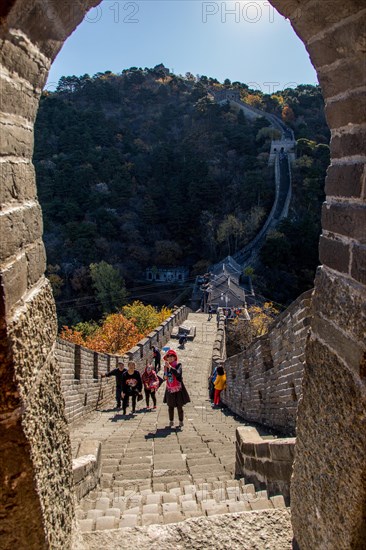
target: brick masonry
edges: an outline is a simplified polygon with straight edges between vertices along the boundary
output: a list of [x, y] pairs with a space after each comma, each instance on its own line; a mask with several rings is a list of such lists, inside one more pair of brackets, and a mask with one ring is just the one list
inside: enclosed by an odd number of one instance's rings
[[312, 314], [311, 305], [311, 297], [312, 291], [308, 291], [294, 301], [286, 311], [279, 315], [270, 327], [268, 334], [258, 338], [243, 352], [227, 359], [225, 353], [224, 316], [220, 317], [218, 332], [214, 347], [213, 368], [218, 364], [223, 364], [227, 375], [227, 389], [222, 396], [223, 402], [228, 405], [230, 409], [249, 421], [262, 424], [288, 434], [295, 434], [297, 407], [300, 398], [305, 359], [305, 346]]
[[[358, 99], [365, 94], [364, 0], [272, 0], [272, 4], [288, 19], [307, 50], [316, 70], [325, 100], [327, 117], [332, 133], [332, 158], [324, 217], [323, 264], [316, 278], [314, 316], [305, 354], [306, 360], [302, 398], [298, 408], [297, 441], [291, 515], [296, 541], [301, 548], [360, 548], [366, 546], [364, 462], [366, 439], [364, 424], [366, 405], [365, 374], [365, 251], [364, 214], [366, 194], [364, 139], [365, 103]], [[4, 0], [0, 7], [0, 73], [1, 97], [2, 149], [0, 156], [2, 245], [0, 252], [0, 378], [2, 386], [1, 421], [4, 428], [1, 441], [2, 484], [7, 505], [2, 526], [3, 547], [20, 547], [25, 539], [29, 548], [70, 549], [73, 518], [70, 445], [63, 409], [58, 367], [54, 360], [55, 320], [52, 293], [42, 274], [45, 265], [43, 252], [39, 249], [39, 262], [35, 261], [33, 243], [40, 243], [42, 223], [31, 162], [32, 150], [32, 130], [37, 102], [52, 62], [66, 39], [82, 20], [85, 14], [98, 0], [43, 2], [36, 0]], [[330, 258], [337, 249], [343, 252], [339, 264]], [[323, 472], [332, 472], [332, 480], [321, 477]], [[338, 412], [329, 416], [329, 406]], [[347, 266], [347, 246], [350, 260]]]
[[274, 496], [280, 494], [284, 497], [287, 506], [290, 501], [290, 483], [295, 451], [295, 438], [283, 438], [263, 439], [254, 427], [238, 427], [236, 430], [236, 460], [235, 471], [236, 475], [244, 478], [245, 482], [252, 483], [256, 490], [266, 489], [269, 496]]
[[[55, 352], [60, 369], [62, 390], [63, 397], [65, 401], [65, 414], [68, 422], [72, 423], [104, 404], [113, 400], [115, 392], [115, 381], [114, 377], [101, 380], [100, 375], [116, 368], [119, 356], [97, 353], [85, 348], [65, 341], [58, 338], [56, 343]], [[186, 320], [189, 310], [185, 305], [175, 311], [168, 319], [124, 355], [122, 359], [135, 361], [139, 370], [143, 370], [147, 361], [152, 361], [152, 346], [163, 347], [169, 339], [173, 328]]]

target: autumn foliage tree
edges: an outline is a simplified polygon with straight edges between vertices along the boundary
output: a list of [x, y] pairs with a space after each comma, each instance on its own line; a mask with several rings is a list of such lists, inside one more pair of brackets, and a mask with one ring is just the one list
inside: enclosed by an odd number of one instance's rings
[[121, 313], [107, 315], [101, 325], [96, 328], [94, 323], [80, 323], [73, 328], [63, 327], [60, 337], [75, 344], [83, 346], [97, 352], [115, 354], [121, 355], [133, 347], [144, 337], [168, 317], [169, 317], [172, 311], [164, 306], [159, 312], [155, 307], [149, 305], [145, 305], [138, 301], [133, 302], [133, 303], [123, 307]]
[[140, 332], [145, 335], [149, 333], [171, 315], [171, 310], [165, 307], [164, 307], [159, 311], [153, 305], [145, 305], [139, 301], [134, 301], [134, 302], [123, 307], [122, 310], [123, 315], [128, 319], [133, 320]]
[[235, 319], [233, 322], [228, 324], [227, 329], [227, 352], [228, 356], [231, 356], [241, 352], [247, 348], [255, 338], [262, 336], [268, 331], [268, 327], [279, 313], [279, 310], [275, 308], [271, 302], [267, 302], [262, 305], [253, 305], [248, 310], [250, 320], [244, 320], [240, 318]]

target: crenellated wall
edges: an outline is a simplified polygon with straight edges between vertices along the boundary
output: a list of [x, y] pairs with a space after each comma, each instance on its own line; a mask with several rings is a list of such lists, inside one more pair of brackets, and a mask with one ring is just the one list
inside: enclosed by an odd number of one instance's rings
[[[258, 338], [243, 352], [226, 359], [217, 353], [214, 357], [213, 366], [222, 363], [226, 371], [227, 377], [227, 389], [222, 395], [222, 400], [232, 410], [247, 420], [265, 425], [287, 434], [295, 434], [297, 407], [301, 392], [305, 360], [305, 347], [312, 315], [311, 304], [311, 297], [312, 291], [307, 291], [289, 306], [283, 313], [279, 315], [271, 325], [267, 334]], [[225, 319], [221, 317], [215, 348], [216, 350], [223, 349], [223, 343], [222, 324]]]
[[[366, 258], [365, 99], [366, 81], [365, 64], [365, 8], [363, 0], [270, 0], [280, 13], [288, 19], [307, 50], [316, 70], [326, 104], [326, 115], [331, 131], [331, 164], [327, 175], [320, 247], [320, 267], [315, 281], [313, 317], [305, 354], [306, 360], [301, 398], [298, 409], [296, 450], [291, 489], [291, 516], [296, 541], [300, 548], [362, 548], [366, 546], [365, 491], [366, 340], [365, 335]], [[3, 0], [0, 4], [0, 73], [1, 97], [0, 115], [1, 137], [0, 167], [0, 379], [2, 386], [0, 406], [1, 433], [0, 448], [2, 499], [2, 544], [4, 548], [70, 549], [74, 513], [70, 441], [63, 406], [59, 368], [55, 360], [56, 314], [50, 285], [44, 277], [45, 257], [42, 239], [42, 221], [32, 163], [33, 143], [33, 126], [40, 94], [52, 62], [67, 38], [99, 0], [65, 0], [61, 2], [34, 0]]]
[[[104, 404], [114, 399], [115, 389], [115, 378], [113, 377], [101, 380], [100, 375], [115, 369], [120, 356], [98, 353], [58, 338], [55, 347], [55, 354], [60, 369], [62, 393], [65, 403], [65, 415], [69, 424], [75, 421]], [[134, 360], [139, 370], [143, 370], [147, 361], [152, 361], [152, 353], [151, 349], [154, 345], [160, 348], [169, 340], [173, 327], [179, 325], [187, 318], [189, 310], [186, 306], [182, 306], [173, 312], [171, 316], [123, 356], [124, 360]]]

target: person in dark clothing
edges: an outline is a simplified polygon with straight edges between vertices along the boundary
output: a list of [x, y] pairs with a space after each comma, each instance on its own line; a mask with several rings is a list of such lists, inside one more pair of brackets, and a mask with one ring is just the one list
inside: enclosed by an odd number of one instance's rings
[[138, 395], [142, 395], [142, 383], [141, 376], [138, 370], [136, 370], [136, 365], [134, 361], [129, 361], [127, 371], [123, 374], [122, 381], [122, 387], [123, 409], [123, 414], [126, 415], [126, 410], [129, 405], [129, 398], [131, 395], [132, 401], [132, 413], [134, 413], [136, 408], [136, 400]]
[[208, 321], [211, 321], [212, 317], [212, 307], [210, 304], [208, 307], [208, 312], [209, 316], [208, 317]]
[[183, 407], [186, 404], [190, 402], [190, 397], [184, 385], [182, 377], [182, 365], [178, 361], [177, 355], [175, 351], [170, 349], [164, 357], [165, 362], [164, 373], [164, 377], [166, 381], [166, 389], [163, 401], [168, 405], [169, 421], [170, 421], [169, 426], [173, 428], [174, 422], [174, 408], [177, 408], [179, 421], [179, 427], [183, 427], [184, 416]]
[[155, 371], [157, 374], [161, 368], [161, 355], [159, 349], [155, 346], [152, 347], [154, 361]]
[[123, 362], [118, 362], [118, 367], [108, 373], [102, 374], [101, 377], [102, 378], [108, 377], [115, 376], [116, 380], [116, 407], [119, 408], [121, 407], [121, 403], [122, 383], [122, 378], [124, 373], [127, 370]]
[[143, 382], [145, 395], [146, 403], [147, 408], [149, 408], [150, 398], [151, 397], [153, 404], [153, 408], [156, 409], [156, 392], [159, 387], [159, 380], [157, 375], [151, 364], [148, 364], [145, 369], [141, 377]]

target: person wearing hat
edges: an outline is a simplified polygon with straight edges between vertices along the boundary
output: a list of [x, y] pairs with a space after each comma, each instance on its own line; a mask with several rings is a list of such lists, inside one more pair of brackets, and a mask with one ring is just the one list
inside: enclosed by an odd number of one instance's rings
[[179, 427], [183, 427], [184, 421], [184, 417], [183, 406], [189, 402], [190, 402], [190, 397], [184, 385], [182, 377], [182, 365], [178, 361], [177, 353], [171, 349], [164, 356], [165, 365], [164, 366], [164, 378], [166, 381], [166, 388], [163, 403], [166, 403], [168, 407], [169, 417], [169, 426], [174, 427], [174, 410], [176, 407], [178, 411]]
[[114, 376], [116, 379], [116, 407], [119, 409], [121, 406], [122, 383], [122, 381], [123, 375], [126, 370], [124, 363], [122, 361], [118, 361], [118, 367], [107, 373], [103, 374], [101, 374], [101, 378], [109, 377]]

